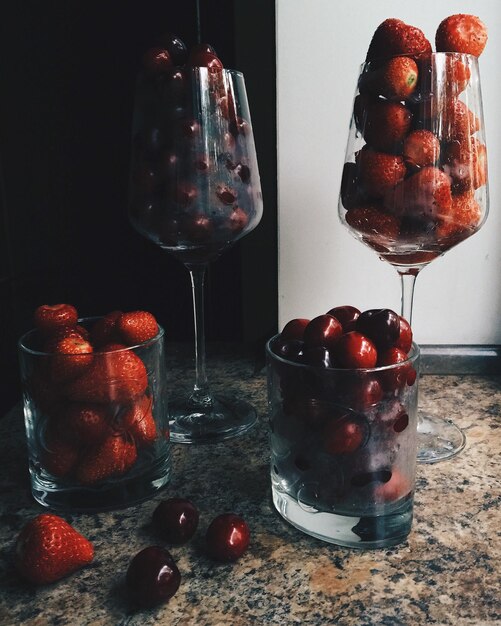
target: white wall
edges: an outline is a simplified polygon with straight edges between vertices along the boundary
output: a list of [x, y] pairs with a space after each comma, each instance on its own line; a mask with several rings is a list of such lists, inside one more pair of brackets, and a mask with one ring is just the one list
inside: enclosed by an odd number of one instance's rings
[[422, 29], [433, 44], [436, 28], [442, 19], [453, 13], [471, 13], [479, 16], [489, 28], [489, 41], [480, 59], [490, 178], [490, 214], [482, 230], [427, 266], [418, 277], [416, 284], [413, 325], [416, 339], [423, 344], [501, 344], [501, 246], [497, 244], [501, 233], [501, 68], [501, 2], [494, 0], [457, 1], [421, 0], [412, 3], [393, 0], [277, 0], [278, 183], [279, 203], [279, 323], [281, 328], [292, 317], [313, 317], [336, 305], [351, 304], [362, 309], [380, 307], [400, 308], [400, 288], [398, 275], [391, 266], [381, 261], [374, 252], [353, 238], [337, 219], [337, 201], [352, 104], [359, 64], [363, 61], [374, 30], [387, 17], [396, 17]]

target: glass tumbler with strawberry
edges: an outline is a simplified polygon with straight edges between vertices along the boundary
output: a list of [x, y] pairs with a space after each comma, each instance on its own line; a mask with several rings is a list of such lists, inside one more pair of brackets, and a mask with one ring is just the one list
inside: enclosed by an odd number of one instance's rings
[[261, 218], [263, 205], [258, 167], [244, 79], [241, 72], [225, 69], [210, 44], [197, 44], [189, 53], [179, 54], [179, 44], [174, 51], [172, 39], [167, 39], [163, 47], [149, 49], [144, 58], [144, 67], [138, 81], [134, 114], [129, 213], [132, 225], [143, 235], [182, 262], [189, 272], [192, 285], [195, 328], [195, 383], [190, 393], [169, 400], [171, 440], [175, 442], [198, 443], [223, 440], [243, 433], [256, 422], [256, 412], [250, 404], [238, 398], [214, 396], [210, 390], [206, 372], [203, 299], [206, 267], [257, 226]]
[[[454, 15], [442, 21], [437, 30], [435, 53], [422, 31], [396, 19], [385, 20], [376, 30], [359, 76], [348, 140], [339, 201], [339, 217], [351, 234], [375, 251], [381, 259], [394, 266], [402, 280], [401, 315], [411, 322], [415, 278], [431, 262], [478, 231], [482, 226], [488, 214], [487, 161], [478, 60], [487, 40], [486, 28], [478, 18], [468, 15]], [[452, 421], [420, 414], [418, 422], [418, 461], [432, 463], [451, 457], [464, 447], [465, 435]]]

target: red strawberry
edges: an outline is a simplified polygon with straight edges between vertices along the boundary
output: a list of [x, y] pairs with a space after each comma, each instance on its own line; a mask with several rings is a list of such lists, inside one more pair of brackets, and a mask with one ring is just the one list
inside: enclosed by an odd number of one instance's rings
[[444, 19], [440, 24], [436, 32], [435, 40], [437, 52], [456, 52], [470, 54], [478, 57], [483, 51], [486, 45], [488, 37], [487, 32], [487, 28], [479, 18], [473, 15], [463, 14], [455, 14]]
[[67, 441], [85, 445], [90, 444], [96, 444], [103, 440], [106, 435], [110, 433], [111, 423], [108, 407], [102, 405], [87, 403], [69, 403], [58, 417], [57, 424], [60, 435]]
[[383, 204], [388, 211], [402, 217], [403, 216], [422, 219], [430, 219], [434, 220], [445, 216], [451, 211], [452, 201], [450, 179], [444, 172], [437, 168], [430, 166], [420, 170], [388, 192], [385, 197]]
[[429, 130], [414, 130], [405, 139], [403, 147], [403, 156], [407, 166], [413, 168], [420, 168], [435, 164], [438, 160], [440, 153], [440, 143], [437, 137]]
[[45, 415], [57, 415], [64, 401], [60, 385], [54, 383], [49, 374], [52, 357], [49, 356], [45, 357], [40, 357], [39, 361], [46, 358], [49, 367], [45, 368], [45, 363], [36, 363], [42, 366], [34, 370], [33, 373], [26, 382], [26, 386], [29, 394], [34, 401], [38, 409]]
[[474, 157], [474, 176], [473, 183], [474, 189], [478, 189], [487, 183], [487, 155], [486, 146], [473, 137], [472, 140], [472, 146]]
[[71, 474], [77, 463], [79, 455], [79, 451], [74, 444], [64, 440], [54, 434], [52, 427], [46, 434], [45, 447], [41, 454], [41, 464], [47, 472], [57, 477], [63, 477]]
[[441, 134], [442, 139], [448, 141], [458, 140], [463, 142], [480, 129], [480, 124], [479, 120], [472, 111], [468, 108], [466, 104], [459, 100], [450, 101], [446, 110], [443, 122], [443, 128]]
[[451, 188], [454, 194], [461, 194], [472, 189], [476, 189], [486, 184], [487, 176], [487, 158], [485, 145], [481, 143], [474, 137], [468, 137], [463, 141], [454, 141], [447, 143], [444, 147], [443, 169], [451, 178]]
[[152, 401], [151, 397], [144, 395], [135, 401], [124, 413], [121, 420], [123, 427], [132, 437], [138, 446], [144, 445], [148, 445], [154, 442], [157, 436], [156, 424], [152, 414]]
[[463, 194], [452, 196], [452, 206], [448, 215], [442, 217], [437, 228], [437, 239], [454, 236], [461, 234], [467, 235], [461, 239], [463, 239], [472, 234], [478, 227], [480, 223], [482, 215], [481, 207], [476, 200], [472, 192], [465, 192]]
[[450, 92], [450, 97], [455, 97], [465, 90], [469, 82], [471, 75], [470, 69], [459, 56], [450, 55], [446, 57], [445, 70], [447, 74], [447, 86]]
[[59, 328], [52, 332], [46, 337], [43, 345], [43, 349], [45, 352], [52, 353], [56, 351], [56, 347], [59, 341], [68, 337], [83, 339], [85, 338], [82, 332], [83, 327], [79, 326], [73, 327], [63, 327]]
[[41, 514], [26, 524], [17, 538], [15, 550], [15, 565], [20, 574], [29, 581], [38, 585], [46, 584], [54, 582], [90, 563], [95, 555], [92, 544], [63, 519], [53, 514]]
[[112, 476], [117, 476], [126, 472], [135, 462], [137, 458], [137, 452], [136, 447], [133, 441], [129, 440], [125, 434], [115, 434], [107, 437], [103, 442], [89, 450], [83, 457], [76, 471], [76, 479], [82, 484], [92, 484]]
[[368, 194], [375, 198], [379, 198], [383, 197], [387, 190], [392, 188], [404, 178], [406, 170], [403, 157], [379, 152], [365, 147], [357, 154], [357, 161], [360, 179]]
[[359, 87], [361, 93], [369, 93], [375, 96], [382, 96], [390, 100], [405, 100], [413, 93], [417, 85], [418, 79], [418, 67], [416, 63], [412, 58], [399, 56], [389, 59], [385, 64], [373, 71], [367, 72], [362, 75]]
[[346, 222], [354, 229], [368, 236], [369, 238], [383, 243], [388, 240], [393, 241], [398, 237], [399, 231], [399, 223], [396, 217], [385, 212], [377, 205], [372, 204], [363, 206], [355, 207], [348, 210], [345, 216]]
[[121, 402], [127, 402], [145, 393], [148, 383], [147, 372], [143, 361], [132, 351], [120, 344], [110, 344], [106, 346], [109, 351], [95, 353], [92, 365], [78, 378], [69, 382], [66, 388], [66, 393], [69, 399], [80, 402], [94, 402], [98, 403]]
[[34, 325], [40, 330], [45, 333], [50, 333], [64, 327], [72, 327], [76, 326], [78, 319], [78, 314], [76, 308], [69, 304], [45, 305], [40, 306], [35, 310], [34, 317]]
[[139, 344], [153, 338], [158, 334], [159, 330], [157, 322], [155, 318], [151, 313], [144, 311], [132, 311], [134, 312], [123, 313], [117, 318], [116, 325], [117, 330], [125, 343], [130, 346]]
[[91, 328], [90, 333], [90, 341], [95, 347], [99, 348], [108, 343], [118, 340], [118, 333], [116, 329], [116, 320], [122, 315], [122, 311], [112, 311], [95, 322]]
[[52, 360], [52, 365], [51, 372], [54, 381], [61, 382], [70, 380], [79, 376], [89, 368], [93, 360], [93, 349], [92, 345], [77, 333], [70, 336], [69, 335], [57, 342]]
[[411, 122], [411, 114], [408, 108], [401, 103], [379, 100], [368, 107], [363, 134], [366, 141], [371, 147], [382, 152], [399, 152], [401, 149], [401, 145], [410, 128]]
[[367, 53], [367, 61], [406, 54], [418, 57], [431, 53], [432, 49], [430, 43], [421, 30], [415, 27], [406, 24], [401, 20], [393, 18], [388, 18], [379, 25], [374, 34]]

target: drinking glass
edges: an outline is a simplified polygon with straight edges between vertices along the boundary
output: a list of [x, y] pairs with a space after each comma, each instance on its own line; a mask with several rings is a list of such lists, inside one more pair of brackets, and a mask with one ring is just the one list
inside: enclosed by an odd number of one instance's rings
[[169, 403], [171, 441], [185, 443], [200, 443], [224, 440], [247, 431], [256, 422], [256, 410], [242, 399], [211, 394], [206, 373], [204, 325], [204, 280], [207, 266], [257, 226], [261, 218], [263, 206], [258, 166], [244, 78], [240, 72], [228, 69], [200, 67], [175, 68], [158, 76], [140, 75], [137, 87], [134, 117], [129, 212], [131, 223], [138, 231], [184, 264], [191, 277], [194, 310], [196, 375], [193, 390], [187, 397], [173, 397]]
[[[362, 64], [354, 101], [339, 201], [339, 218], [352, 235], [368, 246], [397, 270], [401, 283], [401, 315], [411, 323], [414, 287], [417, 274], [431, 262], [478, 231], [482, 226], [488, 214], [488, 191], [487, 160], [478, 59], [471, 55], [455, 53], [434, 53], [414, 60], [417, 79], [414, 86], [404, 85], [404, 93], [390, 88], [385, 78], [385, 68], [391, 60], [380, 59]], [[431, 463], [452, 457], [465, 446], [465, 434], [451, 421], [420, 413], [418, 421], [418, 461]]]

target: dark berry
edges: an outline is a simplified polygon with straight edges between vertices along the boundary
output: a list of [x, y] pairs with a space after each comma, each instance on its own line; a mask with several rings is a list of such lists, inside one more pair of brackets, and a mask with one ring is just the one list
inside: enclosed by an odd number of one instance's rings
[[180, 573], [170, 553], [162, 547], [156, 546], [150, 546], [139, 552], [132, 560], [128, 568], [126, 576], [126, 585], [133, 602], [142, 607], [151, 607], [167, 601], [175, 594], [179, 587], [181, 579]]
[[199, 514], [197, 508], [188, 500], [180, 498], [171, 498], [161, 502], [153, 512], [153, 523], [156, 529], [161, 536], [171, 543], [182, 544], [189, 540], [194, 534], [197, 528], [199, 519]]

